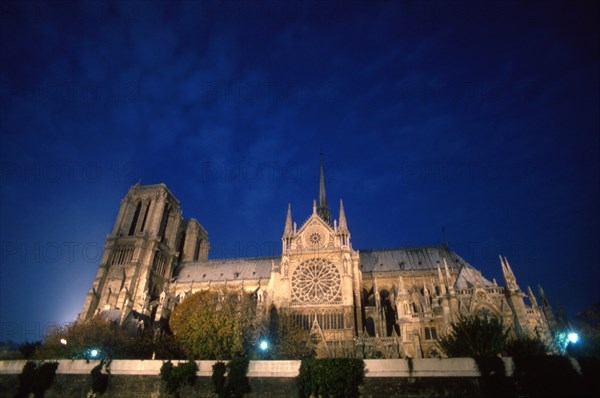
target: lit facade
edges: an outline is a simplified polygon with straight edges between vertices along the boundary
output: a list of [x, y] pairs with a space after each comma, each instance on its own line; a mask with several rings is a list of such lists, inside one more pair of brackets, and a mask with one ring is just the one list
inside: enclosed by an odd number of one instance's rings
[[97, 274], [78, 319], [84, 320], [101, 314], [122, 325], [164, 325], [175, 306], [197, 291], [211, 289], [242, 288], [255, 296], [259, 312], [266, 316], [274, 310], [288, 314], [307, 330], [307, 341], [316, 344], [321, 355], [338, 356], [351, 354], [367, 357], [439, 357], [435, 342], [460, 315], [476, 314], [501, 317], [516, 336], [537, 336], [548, 342], [551, 337], [552, 311], [540, 287], [541, 305], [529, 287], [526, 294], [520, 289], [508, 259], [500, 257], [505, 286], [489, 280], [446, 245], [384, 249], [354, 250], [344, 208], [341, 200], [337, 219], [333, 219], [327, 201], [323, 166], [321, 162], [319, 196], [308, 219], [299, 225], [294, 220], [289, 206], [283, 227], [282, 255], [274, 257], [208, 260], [210, 247], [208, 233], [196, 219], [183, 219], [178, 198], [163, 184], [131, 187], [123, 200], [112, 232], [108, 237]]

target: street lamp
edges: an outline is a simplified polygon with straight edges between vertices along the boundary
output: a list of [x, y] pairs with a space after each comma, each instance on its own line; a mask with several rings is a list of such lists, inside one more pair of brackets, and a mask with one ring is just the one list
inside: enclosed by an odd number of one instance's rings
[[570, 332], [568, 335], [568, 339], [570, 343], [574, 344], [578, 342], [579, 337], [577, 333], [575, 332]]
[[262, 340], [259, 345], [259, 346], [262, 351], [266, 351], [268, 348], [268, 342], [266, 340]]

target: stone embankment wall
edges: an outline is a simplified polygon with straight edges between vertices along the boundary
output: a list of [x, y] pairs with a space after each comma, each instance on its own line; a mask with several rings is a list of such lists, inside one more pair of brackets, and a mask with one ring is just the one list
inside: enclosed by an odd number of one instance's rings
[[[475, 361], [470, 358], [454, 358], [452, 359], [414, 359], [411, 364], [406, 360], [365, 360], [367, 372], [365, 382], [360, 391], [364, 397], [396, 396], [407, 395], [425, 397], [460, 394], [475, 396], [479, 395], [478, 379], [480, 375]], [[111, 376], [108, 389], [102, 396], [107, 398], [170, 397], [162, 390], [159, 372], [163, 362], [159, 360], [113, 360], [110, 365]], [[283, 397], [288, 398], [297, 396], [295, 378], [298, 374], [301, 361], [251, 361], [248, 371], [252, 392], [248, 397]], [[66, 398], [85, 397], [90, 389], [91, 383], [90, 371], [99, 361], [71, 360], [60, 360], [55, 379], [51, 387], [46, 393], [45, 398]], [[204, 397], [215, 397], [211, 380], [213, 361], [197, 361], [199, 369], [195, 386], [183, 388], [181, 398]], [[0, 397], [13, 397], [18, 386], [18, 377], [26, 361], [22, 360], [0, 361]], [[512, 359], [504, 359], [507, 376], [512, 375]]]

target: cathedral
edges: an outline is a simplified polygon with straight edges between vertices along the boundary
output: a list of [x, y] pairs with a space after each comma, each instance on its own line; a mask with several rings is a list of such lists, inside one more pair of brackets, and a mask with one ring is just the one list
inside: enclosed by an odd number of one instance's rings
[[554, 321], [553, 312], [540, 286], [540, 304], [531, 289], [521, 290], [507, 258], [500, 257], [499, 261], [504, 277], [504, 287], [488, 279], [445, 244], [389, 249], [354, 249], [345, 210], [341, 199], [337, 219], [331, 213], [326, 194], [325, 170], [321, 159], [318, 200], [313, 201], [312, 212], [303, 223], [296, 224], [289, 205], [283, 224], [281, 255], [274, 257], [223, 259], [209, 259], [210, 244], [207, 230], [195, 219], [183, 219], [178, 199], [164, 184], [132, 186], [122, 201], [112, 233], [108, 237], [97, 275], [77, 319], [86, 320], [96, 316], [104, 316], [120, 325], [134, 325], [157, 328], [167, 322], [171, 311], [191, 294], [208, 289], [240, 288], [255, 296], [259, 314], [269, 314], [275, 310], [288, 315], [307, 331], [307, 344], [314, 343], [325, 356], [357, 356], [365, 358], [440, 357], [436, 341], [462, 315], [494, 316], [502, 319], [514, 336], [536, 336], [549, 343]]

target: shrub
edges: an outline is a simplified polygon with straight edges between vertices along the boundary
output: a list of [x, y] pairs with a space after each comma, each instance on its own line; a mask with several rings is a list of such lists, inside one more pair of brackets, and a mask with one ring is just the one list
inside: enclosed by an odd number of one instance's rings
[[600, 360], [596, 357], [582, 357], [577, 359], [578, 362], [581, 368], [584, 384], [583, 389], [590, 394], [588, 395], [597, 397], [600, 396], [600, 378], [597, 376], [600, 375]]
[[504, 362], [500, 356], [490, 356], [480, 357], [482, 356], [474, 358], [481, 375], [480, 380], [480, 385], [481, 391], [485, 397], [503, 397], [515, 395], [513, 393], [512, 383], [508, 377], [506, 377]]
[[533, 357], [542, 356], [546, 355], [546, 347], [542, 341], [536, 338], [526, 337], [524, 338], [512, 339], [507, 342], [505, 351], [508, 356], [513, 357]]
[[19, 376], [19, 386], [15, 398], [27, 398], [31, 392], [35, 398], [43, 398], [46, 390], [50, 387], [54, 380], [58, 363], [56, 362], [44, 362], [38, 365], [35, 362], [29, 361], [24, 366], [22, 372]]
[[567, 357], [549, 355], [532, 357], [517, 356], [513, 358], [515, 367], [514, 377], [515, 377], [518, 389], [522, 390], [523, 395], [534, 397], [574, 397], [587, 396], [583, 390], [582, 378], [573, 367], [570, 361]]
[[230, 359], [248, 352], [255, 346], [256, 332], [260, 325], [259, 319], [255, 316], [256, 304], [248, 294], [242, 289], [236, 290], [212, 291], [202, 291], [194, 293], [174, 309], [169, 320], [169, 326], [187, 358], [202, 359], [213, 359], [217, 360]]
[[248, 358], [244, 356], [238, 356], [233, 358], [227, 365], [228, 373], [227, 379], [225, 385], [225, 396], [238, 398], [251, 391], [249, 381], [247, 377], [247, 373], [249, 362]]
[[35, 374], [36, 366], [35, 362], [27, 361], [24, 366], [21, 373], [18, 377], [18, 381], [19, 383], [17, 393], [14, 398], [28, 398], [31, 387], [34, 383], [35, 379]]
[[[267, 327], [267, 339], [270, 343], [270, 347], [266, 355], [270, 359], [301, 359], [311, 356], [311, 349], [306, 346], [307, 334], [305, 330], [287, 314], [279, 314], [273, 306], [270, 312], [270, 316]], [[266, 354], [260, 353], [262, 357]]]
[[312, 358], [306, 358], [301, 361], [301, 365], [299, 370], [299, 374], [296, 379], [296, 381], [298, 392], [298, 398], [306, 398], [311, 396], [312, 392], [316, 390], [316, 386], [314, 384], [313, 374], [316, 363], [316, 359]]
[[307, 398], [311, 396], [321, 396], [325, 398], [358, 397], [359, 393], [358, 388], [364, 382], [365, 366], [363, 359], [345, 358], [336, 358], [314, 359], [311, 358], [302, 360], [299, 375], [297, 379], [298, 392], [299, 398]]
[[31, 359], [34, 355], [36, 351], [40, 347], [42, 343], [39, 341], [35, 341], [37, 342], [26, 342], [22, 344], [18, 347], [18, 349], [24, 359]]
[[211, 379], [214, 386], [214, 390], [215, 394], [217, 394], [219, 398], [224, 397], [225, 394], [224, 389], [226, 378], [225, 380], [225, 375], [227, 367], [223, 362], [220, 361], [215, 363], [212, 367], [213, 371]]
[[174, 367], [170, 360], [162, 364], [160, 371], [161, 378], [165, 384], [165, 388], [168, 393], [174, 395], [175, 397], [179, 397], [181, 387], [185, 385], [193, 385], [196, 378], [196, 373], [198, 369], [197, 365], [194, 361], [190, 360], [184, 363], [181, 363]]
[[450, 357], [477, 357], [494, 356], [504, 352], [509, 331], [509, 329], [504, 327], [502, 320], [495, 317], [486, 318], [482, 318], [475, 316], [460, 317], [458, 322], [452, 323], [450, 332], [440, 338], [438, 343], [441, 349]]
[[[109, 367], [110, 361], [102, 360], [99, 364], [92, 369], [90, 373], [92, 381], [91, 389], [94, 394], [103, 394], [107, 389], [109, 380], [110, 372]], [[104, 366], [105, 373], [101, 372]]]

